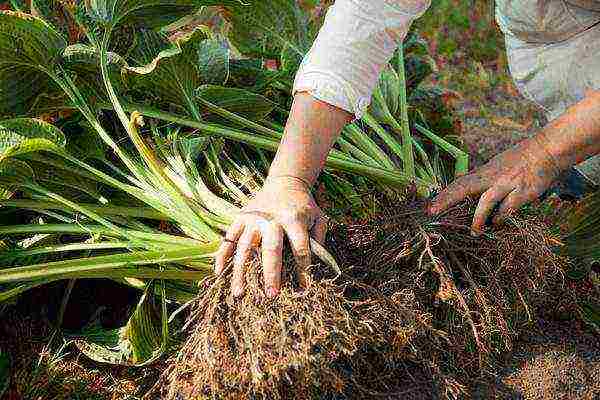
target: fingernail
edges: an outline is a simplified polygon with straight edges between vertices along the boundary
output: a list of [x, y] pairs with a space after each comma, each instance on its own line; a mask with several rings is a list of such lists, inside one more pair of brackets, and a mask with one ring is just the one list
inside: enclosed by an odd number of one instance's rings
[[278, 294], [278, 290], [276, 288], [272, 287], [267, 289], [267, 295], [269, 298], [273, 298], [277, 296]]

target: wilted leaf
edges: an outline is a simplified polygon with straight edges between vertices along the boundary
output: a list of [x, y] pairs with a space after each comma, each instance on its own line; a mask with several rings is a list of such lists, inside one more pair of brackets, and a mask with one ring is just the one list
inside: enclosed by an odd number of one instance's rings
[[82, 335], [77, 335], [76, 345], [83, 353], [94, 361], [111, 364], [135, 366], [146, 365], [153, 362], [164, 353], [167, 348], [169, 337], [165, 293], [163, 283], [160, 309], [155, 303], [158, 298], [153, 296], [153, 290], [147, 289], [141, 298], [135, 310], [126, 325], [120, 329], [106, 330], [97, 326], [88, 328]]
[[51, 70], [59, 59], [63, 50], [67, 44], [63, 36], [42, 19], [18, 12], [0, 11], [0, 116], [21, 116], [30, 115], [30, 111], [46, 98], [60, 97], [63, 93], [57, 89], [46, 72]]

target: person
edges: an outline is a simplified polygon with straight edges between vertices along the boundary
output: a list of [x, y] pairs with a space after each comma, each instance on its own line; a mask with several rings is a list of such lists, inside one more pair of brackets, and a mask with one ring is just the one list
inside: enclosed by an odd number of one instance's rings
[[[265, 292], [269, 297], [276, 297], [281, 287], [282, 252], [285, 234], [289, 240], [301, 280], [311, 260], [310, 238], [323, 242], [328, 221], [311, 194], [311, 187], [317, 179], [327, 156], [343, 127], [365, 111], [381, 71], [405, 36], [412, 22], [427, 10], [431, 0], [338, 0], [327, 12], [324, 24], [297, 74], [294, 86], [294, 100], [283, 138], [263, 187], [241, 212], [229, 229], [216, 257], [215, 266], [217, 274], [224, 270], [227, 261], [233, 256], [232, 295], [243, 295], [246, 262], [254, 250], [260, 249], [263, 265]], [[542, 107], [550, 122], [533, 137], [500, 154], [478, 169], [456, 180], [433, 200], [429, 208], [430, 213], [440, 213], [468, 197], [480, 197], [472, 224], [473, 234], [480, 234], [493, 213], [492, 223], [499, 223], [522, 205], [539, 197], [568, 170], [575, 165], [578, 175], [592, 180], [600, 175], [600, 160], [591, 157], [600, 152], [600, 0], [496, 0], [496, 20], [505, 36], [510, 71], [518, 89], [524, 97]]]

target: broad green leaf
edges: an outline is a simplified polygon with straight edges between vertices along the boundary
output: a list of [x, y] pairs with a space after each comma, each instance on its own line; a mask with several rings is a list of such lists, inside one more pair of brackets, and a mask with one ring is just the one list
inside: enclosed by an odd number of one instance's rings
[[90, 29], [90, 25], [111, 31], [119, 25], [134, 25], [151, 29], [156, 29], [168, 25], [185, 16], [192, 13], [201, 6], [216, 5], [225, 5], [240, 4], [241, 1], [229, 0], [107, 0], [89, 0], [80, 3], [78, 16], [80, 21]]
[[223, 85], [227, 82], [229, 75], [229, 66], [230, 52], [225, 43], [215, 38], [210, 38], [202, 41], [197, 45], [198, 61], [197, 67], [199, 71], [202, 81], [207, 84]]
[[43, 151], [60, 152], [64, 149], [66, 142], [64, 135], [59, 129], [52, 125], [41, 120], [25, 118], [15, 119], [0, 121], [0, 163], [7, 158], [34, 152]]
[[32, 167], [35, 172], [35, 176], [36, 182], [51, 192], [60, 193], [63, 197], [67, 197], [72, 200], [84, 201], [84, 194], [101, 203], [107, 202], [102, 193], [98, 181], [86, 178], [80, 175], [74, 174], [71, 168], [66, 169], [58, 168], [49, 165], [42, 162], [27, 160], [28, 164]]
[[600, 260], [600, 191], [590, 195], [584, 199], [569, 213], [566, 225], [567, 233], [563, 239], [564, 245], [562, 251], [574, 258], [587, 263], [591, 263]]
[[260, 58], [279, 59], [282, 51], [287, 48], [300, 56], [304, 55], [312, 43], [313, 36], [307, 13], [300, 8], [295, 0], [252, 0], [248, 6], [240, 6], [228, 7], [225, 16], [230, 22], [232, 26], [229, 37], [232, 42], [241, 53], [248, 56]]
[[106, 160], [106, 154], [107, 146], [93, 129], [93, 128], [86, 123], [79, 124], [80, 130], [77, 134], [70, 135], [66, 148], [68, 153], [80, 160], [84, 161], [96, 159], [97, 160], [102, 161]]
[[40, 17], [50, 24], [66, 38], [69, 38], [73, 41], [77, 40], [82, 33], [72, 17], [71, 12], [69, 9], [69, 2], [62, 0], [30, 0], [30, 13], [35, 16]]
[[[205, 35], [200, 31], [196, 31], [187, 37], [176, 43], [170, 43], [159, 34], [152, 32], [146, 32], [139, 36], [139, 42], [137, 48], [133, 51], [128, 60], [131, 65], [142, 65], [142, 67], [127, 67], [129, 87], [140, 95], [148, 94], [156, 97], [155, 102], [166, 102], [186, 110], [192, 116], [198, 120], [202, 114], [209, 115], [214, 112], [198, 102], [196, 97], [209, 102], [241, 117], [253, 120], [261, 120], [272, 111], [276, 105], [264, 97], [245, 90], [212, 85], [205, 85], [208, 72], [207, 67], [198, 62], [198, 53], [202, 46], [206, 46]], [[217, 62], [227, 63], [222, 53], [221, 56], [212, 59], [213, 64]], [[212, 69], [218, 69], [217, 65], [212, 65]], [[174, 52], [173, 45], [179, 50]], [[214, 72], [210, 80], [215, 78]], [[227, 69], [226, 64], [222, 68]]]
[[67, 44], [64, 37], [42, 19], [23, 13], [7, 11], [0, 11], [0, 116], [19, 116], [30, 115], [32, 109], [46, 100], [63, 96], [62, 92], [58, 90], [52, 82], [47, 73], [53, 69]]
[[244, 89], [231, 88], [211, 85], [202, 85], [196, 92], [196, 96], [200, 99], [208, 102], [224, 109], [228, 111], [251, 120], [262, 120], [273, 111], [276, 105], [265, 97], [248, 91]]
[[111, 364], [134, 366], [141, 366], [149, 364], [156, 360], [167, 350], [169, 339], [168, 319], [166, 307], [165, 289], [162, 283], [162, 296], [160, 296], [160, 307], [156, 304], [157, 296], [153, 296], [152, 283], [142, 296], [136, 308], [126, 325], [120, 329], [106, 330], [98, 326], [89, 327], [82, 335], [78, 335], [75, 344], [83, 353], [94, 361]]
[[10, 360], [8, 354], [0, 348], [0, 397], [1, 399], [9, 386], [10, 378]]
[[280, 77], [281, 73], [277, 71], [271, 71], [262, 67], [262, 61], [255, 59], [244, 59], [240, 60], [230, 60], [230, 66], [229, 83], [233, 86], [246, 88], [253, 92], [262, 93], [266, 87]]
[[201, 31], [197, 31], [175, 43], [171, 43], [162, 35], [151, 31], [147, 31], [138, 35], [138, 43], [129, 56], [127, 61], [131, 67], [127, 68], [127, 79], [129, 88], [135, 91], [137, 96], [141, 96], [156, 103], [171, 104], [186, 110], [191, 115], [197, 118], [198, 110], [193, 98], [195, 89], [202, 84], [197, 67], [197, 55], [195, 49], [195, 44], [206, 37]]
[[[95, 101], [108, 102], [105, 86], [102, 77], [100, 66], [100, 58], [96, 47], [86, 44], [79, 43], [65, 47], [62, 55], [65, 68], [74, 73], [75, 82], [80, 92], [82, 92], [88, 101]], [[121, 70], [127, 66], [126, 61], [119, 55], [113, 52], [107, 52], [107, 61], [109, 73], [112, 83], [118, 91], [122, 90]]]

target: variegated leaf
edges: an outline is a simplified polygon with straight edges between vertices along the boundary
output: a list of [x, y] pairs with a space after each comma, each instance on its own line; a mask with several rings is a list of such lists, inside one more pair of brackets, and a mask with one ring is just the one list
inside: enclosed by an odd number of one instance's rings
[[9, 158], [28, 153], [42, 151], [61, 152], [64, 148], [66, 144], [66, 139], [63, 133], [57, 127], [38, 119], [19, 118], [15, 119], [0, 121], [0, 162]]

